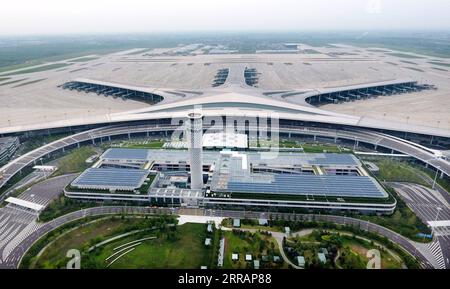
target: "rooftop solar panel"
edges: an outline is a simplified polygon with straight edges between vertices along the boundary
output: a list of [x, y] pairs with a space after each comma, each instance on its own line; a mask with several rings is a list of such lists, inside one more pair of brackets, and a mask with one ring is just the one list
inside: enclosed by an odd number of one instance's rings
[[232, 179], [228, 182], [228, 187], [226, 191], [238, 193], [278, 194], [291, 195], [303, 195], [339, 197], [372, 198], [380, 198], [387, 197], [387, 194], [375, 180], [369, 177], [361, 176], [337, 176], [285, 175], [273, 175], [264, 180], [252, 179], [255, 181], [243, 181]]
[[147, 170], [126, 169], [104, 168], [90, 168], [78, 177], [72, 184], [73, 186], [81, 188], [104, 189], [133, 190], [141, 187], [146, 178], [148, 174]]
[[130, 160], [148, 160], [150, 151], [146, 149], [127, 149], [117, 148], [113, 148], [108, 150], [102, 155], [103, 160], [104, 159], [111, 159]]

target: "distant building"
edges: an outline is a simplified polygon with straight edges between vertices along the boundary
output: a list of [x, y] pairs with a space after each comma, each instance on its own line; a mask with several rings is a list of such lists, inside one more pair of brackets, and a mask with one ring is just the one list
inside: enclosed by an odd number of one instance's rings
[[247, 261], [252, 261], [252, 255], [250, 254], [246, 254], [245, 259]]
[[281, 261], [281, 257], [276, 255], [274, 256], [273, 257], [273, 262], [278, 263], [282, 262]]
[[210, 246], [211, 244], [211, 238], [206, 238], [205, 241], [205, 246]]
[[232, 261], [238, 261], [239, 259], [239, 254], [235, 253], [233, 253], [232, 256]]
[[241, 226], [240, 219], [233, 219], [233, 227], [238, 228]]

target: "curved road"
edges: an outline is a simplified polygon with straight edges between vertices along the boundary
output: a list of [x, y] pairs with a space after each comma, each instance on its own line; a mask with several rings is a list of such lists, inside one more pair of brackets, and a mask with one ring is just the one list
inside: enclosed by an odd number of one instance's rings
[[[152, 132], [162, 132], [173, 131], [180, 127], [169, 125], [135, 125], [131, 126], [119, 125], [99, 128], [72, 135], [53, 142], [36, 149], [22, 156], [11, 161], [0, 169], [0, 188], [15, 175], [28, 166], [39, 161], [39, 159], [57, 151], [66, 149], [71, 146], [78, 145], [83, 142], [91, 141], [92, 142], [98, 141], [102, 142], [104, 138], [108, 138], [112, 136], [126, 135], [131, 136], [130, 134]], [[437, 158], [434, 152], [420, 145], [388, 135], [364, 130], [336, 130], [312, 127], [281, 126], [278, 130], [273, 130], [273, 132], [295, 134], [322, 136], [337, 139], [344, 139], [367, 143], [401, 152], [422, 161], [427, 164], [439, 170], [444, 174], [450, 177], [450, 162]], [[249, 127], [249, 130], [258, 130], [258, 127]]]
[[[217, 210], [183, 209], [181, 214], [189, 214], [209, 216], [216, 216], [232, 218], [249, 218], [253, 219], [266, 218], [291, 220], [318, 221], [332, 222], [338, 224], [354, 226], [364, 230], [382, 235], [399, 245], [419, 260], [424, 268], [433, 268], [432, 264], [419, 252], [410, 240], [388, 229], [378, 225], [357, 219], [340, 216], [324, 215], [309, 215], [281, 213], [265, 213], [257, 212], [235, 211]], [[53, 230], [61, 226], [76, 220], [89, 216], [96, 216], [114, 214], [172, 214], [179, 215], [181, 210], [170, 208], [129, 207], [115, 206], [109, 207], [98, 207], [81, 210], [62, 216], [44, 224], [26, 238], [15, 248], [4, 262], [0, 264], [0, 268], [8, 268], [12, 269], [18, 267], [21, 259], [28, 249], [38, 240], [43, 236]]]

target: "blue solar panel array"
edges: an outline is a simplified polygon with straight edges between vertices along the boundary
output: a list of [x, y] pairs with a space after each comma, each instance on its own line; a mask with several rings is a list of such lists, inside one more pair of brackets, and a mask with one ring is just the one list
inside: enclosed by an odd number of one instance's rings
[[315, 159], [307, 162], [311, 165], [342, 165], [346, 166], [351, 165], [359, 165], [359, 161], [353, 155], [349, 154], [323, 154], [323, 157], [317, 156], [315, 156]]
[[104, 159], [111, 159], [132, 160], [140, 160], [144, 161], [148, 159], [149, 154], [149, 150], [143, 149], [129, 149], [113, 148], [108, 150], [102, 155], [103, 160]]
[[72, 183], [73, 186], [83, 188], [88, 188], [103, 189], [116, 188], [127, 190], [132, 190], [140, 187], [145, 180], [148, 174], [147, 170], [126, 169], [106, 168], [89, 168]]
[[283, 175], [274, 175], [274, 181], [268, 183], [248, 182], [239, 182], [230, 180], [228, 183], [228, 191], [238, 193], [278, 194], [291, 195], [302, 195], [340, 197], [353, 197], [376, 198], [387, 197], [386, 193], [372, 178], [363, 176], [329, 176]]

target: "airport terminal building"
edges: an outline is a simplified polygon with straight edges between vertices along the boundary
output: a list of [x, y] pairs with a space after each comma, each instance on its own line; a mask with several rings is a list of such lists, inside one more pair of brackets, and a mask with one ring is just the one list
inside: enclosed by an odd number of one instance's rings
[[106, 151], [95, 165], [84, 172], [64, 191], [69, 198], [109, 201], [126, 201], [143, 202], [149, 205], [218, 208], [248, 208], [264, 210], [280, 210], [289, 209], [339, 211], [355, 211], [365, 213], [390, 214], [395, 210], [396, 202], [377, 181], [374, 177], [370, 176], [362, 164], [353, 154], [310, 154], [294, 152], [280, 152], [276, 158], [267, 159], [259, 151], [212, 150], [203, 152], [202, 178], [203, 182], [202, 188], [191, 188], [192, 176], [188, 150], [173, 150], [121, 149], [114, 148]]

